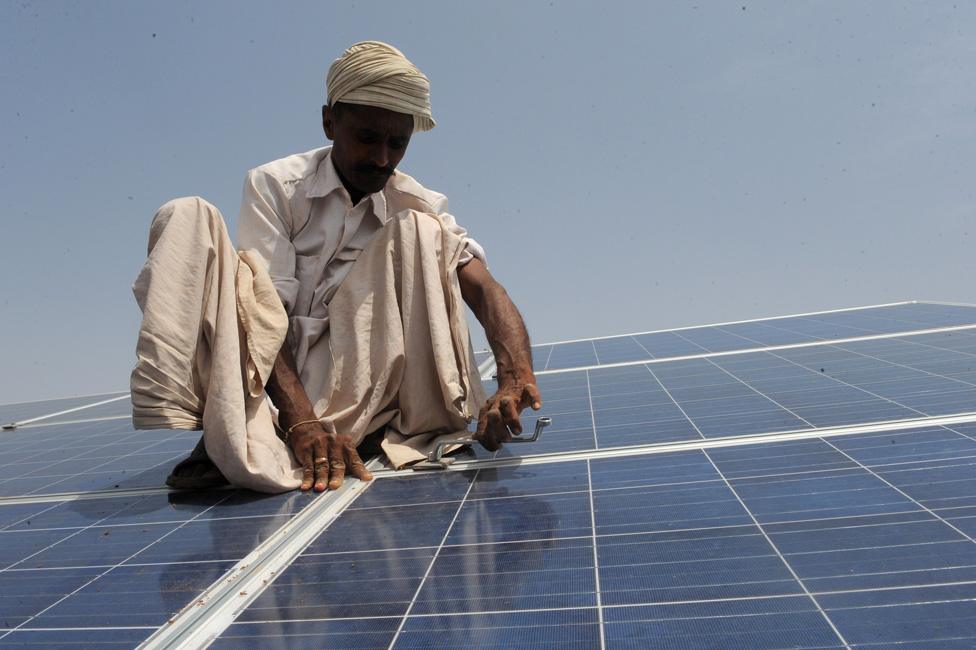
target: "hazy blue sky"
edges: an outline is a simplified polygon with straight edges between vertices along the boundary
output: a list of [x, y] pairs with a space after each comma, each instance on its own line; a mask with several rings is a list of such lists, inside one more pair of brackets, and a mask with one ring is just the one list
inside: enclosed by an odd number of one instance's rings
[[491, 268], [522, 309], [534, 340], [540, 342], [916, 298], [976, 302], [976, 181], [976, 3], [868, 2], [526, 2], [11, 2], [0, 2], [0, 208], [2, 252], [0, 340], [0, 402], [126, 389], [140, 315], [129, 290], [144, 258], [147, 226], [156, 208], [168, 198], [199, 193], [219, 206], [234, 229], [244, 171], [269, 160], [325, 144], [318, 122], [328, 64], [350, 43], [365, 39], [383, 39], [400, 47], [431, 79], [436, 130], [415, 137], [401, 168], [451, 198], [452, 212], [487, 249]]

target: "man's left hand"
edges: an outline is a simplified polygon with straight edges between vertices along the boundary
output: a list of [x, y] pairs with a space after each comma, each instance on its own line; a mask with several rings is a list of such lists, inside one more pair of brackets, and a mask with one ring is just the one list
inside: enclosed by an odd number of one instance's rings
[[538, 411], [542, 405], [541, 395], [535, 383], [516, 380], [500, 388], [486, 403], [480, 412], [477, 431], [474, 437], [489, 451], [496, 451], [506, 442], [510, 441], [513, 435], [519, 435], [522, 431], [520, 413], [529, 406]]

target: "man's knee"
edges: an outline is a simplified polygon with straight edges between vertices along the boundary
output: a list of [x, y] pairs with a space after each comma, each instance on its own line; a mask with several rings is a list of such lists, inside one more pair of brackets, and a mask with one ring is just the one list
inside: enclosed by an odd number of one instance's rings
[[148, 249], [150, 253], [166, 229], [170, 227], [182, 229], [202, 229], [213, 231], [214, 226], [219, 222], [219, 226], [223, 228], [223, 219], [221, 213], [213, 204], [198, 196], [175, 198], [165, 203], [157, 210], [150, 227]]

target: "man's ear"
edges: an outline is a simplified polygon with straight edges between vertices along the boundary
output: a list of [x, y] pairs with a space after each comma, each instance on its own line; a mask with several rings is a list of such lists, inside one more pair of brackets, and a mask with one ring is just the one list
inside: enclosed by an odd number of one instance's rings
[[335, 122], [335, 116], [334, 112], [328, 104], [322, 106], [322, 124], [326, 137], [330, 140], [334, 140]]

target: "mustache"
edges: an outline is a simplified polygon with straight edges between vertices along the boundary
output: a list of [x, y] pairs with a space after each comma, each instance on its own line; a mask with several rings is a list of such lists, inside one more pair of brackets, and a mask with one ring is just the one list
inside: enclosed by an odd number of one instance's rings
[[376, 166], [374, 165], [365, 164], [361, 165], [358, 165], [354, 168], [357, 173], [389, 176], [393, 174], [395, 169], [393, 166]]

